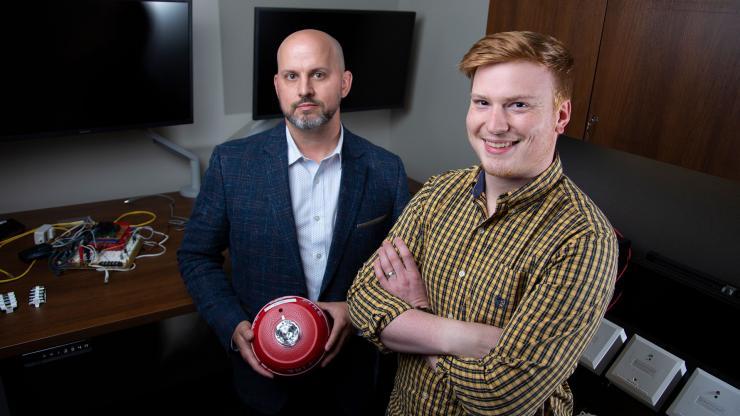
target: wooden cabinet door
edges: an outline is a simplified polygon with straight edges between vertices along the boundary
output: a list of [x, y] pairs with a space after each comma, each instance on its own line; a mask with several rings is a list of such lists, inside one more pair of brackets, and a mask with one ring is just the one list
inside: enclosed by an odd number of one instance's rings
[[587, 139], [598, 144], [735, 180], [740, 180], [740, 0], [608, 0], [607, 10], [588, 118], [595, 116], [599, 119], [587, 134]]
[[565, 132], [568, 136], [582, 138], [584, 132], [599, 48], [599, 45], [607, 0], [491, 0], [489, 4], [489, 13], [486, 33], [519, 30], [528, 30], [552, 35], [566, 44], [574, 58], [575, 63], [574, 72], [575, 83], [572, 101], [572, 111], [571, 120]]

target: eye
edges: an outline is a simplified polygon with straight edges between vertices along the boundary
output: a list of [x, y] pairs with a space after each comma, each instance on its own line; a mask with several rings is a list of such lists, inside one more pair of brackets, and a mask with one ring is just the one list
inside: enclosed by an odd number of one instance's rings
[[529, 108], [529, 106], [527, 103], [521, 102], [514, 102], [510, 104], [510, 107], [516, 110], [523, 110]]
[[284, 76], [286, 80], [295, 80], [297, 79], [297, 75], [294, 73], [286, 73]]
[[477, 107], [485, 107], [489, 105], [488, 101], [487, 101], [483, 99], [474, 99], [472, 100], [473, 104]]
[[324, 72], [318, 71], [312, 74], [315, 79], [323, 79], [327, 76], [326, 75]]

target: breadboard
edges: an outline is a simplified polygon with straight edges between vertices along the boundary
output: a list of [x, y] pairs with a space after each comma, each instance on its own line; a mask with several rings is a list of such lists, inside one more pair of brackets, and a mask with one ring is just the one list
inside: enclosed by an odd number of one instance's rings
[[129, 268], [131, 267], [143, 244], [143, 240], [139, 235], [135, 235], [131, 238], [129, 238], [124, 247], [118, 250], [106, 250], [99, 252], [97, 258], [91, 260], [87, 251], [80, 250], [69, 260], [68, 265], [75, 268], [80, 268], [84, 269], [101, 267], [122, 268]]

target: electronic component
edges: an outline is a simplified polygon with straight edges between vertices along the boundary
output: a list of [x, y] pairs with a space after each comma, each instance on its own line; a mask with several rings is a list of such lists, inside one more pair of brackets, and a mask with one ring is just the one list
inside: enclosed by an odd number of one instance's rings
[[1, 310], [8, 314], [13, 312], [17, 306], [17, 301], [14, 292], [9, 292], [4, 294], [0, 294], [0, 310]]
[[630, 340], [615, 362], [607, 372], [606, 377], [622, 390], [655, 410], [661, 407], [662, 403], [687, 371], [684, 360], [643, 338], [635, 334]]
[[133, 229], [129, 224], [116, 222], [100, 222], [93, 227], [92, 232], [93, 239], [90, 243], [95, 249], [100, 250], [112, 248], [120, 248], [131, 236]]
[[53, 240], [54, 236], [54, 229], [51, 224], [44, 224], [34, 230], [34, 240], [35, 244], [42, 244], [47, 242]]
[[603, 318], [597, 331], [590, 343], [579, 359], [579, 363], [595, 373], [600, 375], [622, 346], [626, 339], [626, 334], [623, 328], [620, 327], [608, 320]]
[[68, 262], [69, 268], [95, 268], [100, 267], [123, 268], [130, 268], [142, 245], [142, 239], [138, 234], [132, 237], [129, 231], [127, 241], [121, 244], [109, 245], [109, 247], [121, 246], [117, 249], [105, 248], [100, 251], [93, 252], [83, 246], [78, 247], [77, 251], [74, 255]]
[[696, 368], [685, 386], [667, 411], [668, 416], [707, 416], [740, 415], [740, 390], [704, 371], [700, 368]]
[[[65, 270], [78, 269], [92, 269], [105, 273], [105, 283], [109, 281], [110, 272], [132, 270], [136, 267], [135, 258], [160, 256], [166, 252], [164, 245], [168, 238], [166, 234], [158, 232], [148, 226], [132, 226], [124, 222], [114, 221], [115, 222], [81, 223], [63, 234], [59, 235], [53, 243], [54, 249], [49, 260], [49, 266], [56, 276], [61, 275]], [[145, 247], [159, 247], [161, 251], [154, 253], [138, 254]], [[158, 241], [152, 239], [155, 235], [162, 238]]]
[[29, 294], [29, 299], [28, 303], [38, 308], [41, 304], [46, 302], [46, 291], [44, 286], [37, 286], [32, 287]]
[[92, 352], [92, 343], [88, 340], [82, 340], [78, 341], [28, 353], [22, 354], [23, 367], [32, 367], [37, 365], [59, 360], [65, 358], [86, 353]]

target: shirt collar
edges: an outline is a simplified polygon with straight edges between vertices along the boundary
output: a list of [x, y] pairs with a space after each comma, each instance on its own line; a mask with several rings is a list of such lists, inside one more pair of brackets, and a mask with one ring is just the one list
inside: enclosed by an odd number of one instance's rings
[[[288, 148], [288, 166], [292, 165], [296, 162], [305, 157], [300, 151], [297, 146], [286, 124], [285, 129]], [[322, 160], [325, 160], [334, 156], [337, 154], [341, 162], [341, 151], [343, 144], [344, 132], [343, 125], [340, 124], [340, 136], [337, 145], [333, 151]]]
[[[497, 205], [509, 209], [526, 204], [539, 198], [544, 195], [554, 186], [559, 182], [563, 174], [561, 161], [557, 152], [556, 153], [554, 159], [548, 168], [527, 184], [520, 188], [497, 197]], [[474, 198], [478, 198], [485, 190], [485, 173], [481, 166], [472, 171], [471, 175], [468, 179], [471, 187], [471, 193]]]

